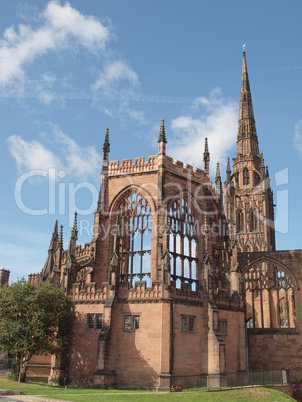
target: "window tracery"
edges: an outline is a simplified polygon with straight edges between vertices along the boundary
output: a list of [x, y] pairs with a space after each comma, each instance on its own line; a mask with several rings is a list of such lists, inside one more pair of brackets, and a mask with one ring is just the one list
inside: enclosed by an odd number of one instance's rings
[[197, 241], [196, 218], [191, 206], [189, 204], [188, 199], [180, 198], [173, 201], [169, 209], [170, 230], [171, 229], [169, 240], [169, 249], [171, 256], [171, 279], [176, 282], [176, 287], [181, 288], [182, 283], [187, 283], [191, 284], [191, 289], [196, 291], [197, 277], [197, 267], [198, 263], [197, 248]]
[[150, 286], [151, 268], [151, 231], [152, 219], [150, 206], [147, 200], [139, 192], [133, 192], [123, 199], [120, 205], [120, 280], [128, 282], [130, 287], [134, 287], [135, 281], [146, 281], [148, 286]]
[[244, 274], [245, 289], [247, 308], [247, 315], [251, 317], [249, 323], [249, 328], [276, 328], [295, 327], [294, 291], [292, 280], [283, 269], [267, 261], [263, 261], [255, 264]]

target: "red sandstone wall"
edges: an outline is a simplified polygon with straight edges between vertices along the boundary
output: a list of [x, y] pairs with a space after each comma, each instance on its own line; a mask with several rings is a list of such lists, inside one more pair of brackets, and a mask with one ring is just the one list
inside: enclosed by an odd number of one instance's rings
[[228, 373], [246, 370], [246, 366], [245, 333], [245, 319], [244, 312], [238, 312], [223, 310], [219, 310], [219, 319], [227, 319], [227, 335], [222, 337], [225, 343], [226, 347], [226, 372]]
[[[170, 344], [170, 323], [169, 304], [165, 303], [137, 303], [125, 304], [118, 304], [115, 309], [114, 323], [112, 329], [114, 336], [112, 340], [115, 344], [115, 356], [114, 367], [116, 374], [116, 380], [120, 387], [135, 388], [141, 388], [143, 383], [144, 388], [153, 388], [158, 387], [159, 375], [162, 371], [169, 372], [169, 367], [164, 365], [169, 364]], [[124, 328], [124, 317], [129, 314], [136, 315], [140, 315], [140, 328], [137, 330], [126, 331]]]
[[249, 330], [248, 340], [249, 338], [249, 366], [250, 370], [260, 370], [283, 369], [287, 369], [301, 367], [302, 349], [302, 334], [297, 333], [295, 334], [281, 334], [280, 331], [269, 330], [262, 334], [251, 333], [258, 330]]
[[[174, 331], [175, 335], [174, 340], [174, 376], [200, 375], [202, 372], [202, 355], [205, 342], [202, 335], [203, 331], [203, 326], [208, 324], [206, 319], [204, 323], [203, 314], [203, 307], [199, 306], [191, 306], [179, 304], [175, 304], [175, 308]], [[194, 321], [195, 320], [194, 332], [182, 332], [181, 323], [181, 317], [186, 315], [191, 316], [195, 316]]]
[[100, 330], [88, 330], [87, 317], [87, 313], [91, 314], [94, 313], [98, 314], [103, 313], [104, 305], [102, 304], [78, 304], [76, 307], [77, 318], [74, 327], [74, 336], [72, 337], [69, 370], [69, 377], [71, 381], [83, 381], [92, 382], [94, 373], [96, 369], [97, 347]]

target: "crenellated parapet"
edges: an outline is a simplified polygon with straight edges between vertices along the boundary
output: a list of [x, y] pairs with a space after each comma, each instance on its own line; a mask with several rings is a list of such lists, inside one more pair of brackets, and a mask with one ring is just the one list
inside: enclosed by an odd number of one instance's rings
[[41, 278], [41, 275], [36, 273], [32, 274], [29, 274], [28, 277], [28, 282], [32, 284], [34, 284], [38, 282]]
[[158, 163], [157, 156], [149, 156], [146, 162], [144, 157], [136, 158], [134, 164], [131, 159], [123, 159], [121, 166], [118, 161], [113, 161], [109, 162], [108, 171], [108, 175], [110, 176], [124, 174], [140, 173], [141, 172], [156, 171]]
[[81, 288], [81, 284], [79, 283], [74, 283], [72, 287], [72, 295], [73, 299], [76, 303], [79, 302], [91, 302], [96, 301], [105, 302], [106, 299], [108, 295], [109, 290], [109, 286], [108, 283], [103, 283], [100, 289], [96, 289], [96, 284], [97, 283], [94, 282], [90, 283], [86, 283], [84, 288]]

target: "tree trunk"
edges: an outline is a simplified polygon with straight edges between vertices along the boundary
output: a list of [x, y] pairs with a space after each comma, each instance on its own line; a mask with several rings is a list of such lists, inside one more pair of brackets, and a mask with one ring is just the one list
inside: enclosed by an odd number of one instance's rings
[[19, 357], [19, 364], [18, 371], [19, 369], [18, 376], [18, 383], [22, 382], [21, 381], [21, 377], [23, 364], [23, 352], [20, 352]]

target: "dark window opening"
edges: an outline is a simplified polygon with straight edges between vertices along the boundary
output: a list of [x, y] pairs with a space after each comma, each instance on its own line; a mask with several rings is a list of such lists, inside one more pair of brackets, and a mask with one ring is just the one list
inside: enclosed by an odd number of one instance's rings
[[131, 316], [125, 316], [124, 321], [124, 329], [127, 330], [131, 330]]
[[87, 317], [88, 324], [88, 328], [89, 330], [100, 329], [102, 328], [102, 315], [100, 314], [88, 314]]
[[250, 211], [250, 230], [251, 232], [256, 231], [257, 231], [257, 215], [255, 211], [251, 210]]
[[244, 214], [242, 210], [241, 209], [237, 211], [237, 232], [243, 232], [244, 230]]
[[138, 330], [140, 326], [140, 316], [134, 316], [133, 319], [133, 328], [134, 330]]
[[249, 174], [249, 170], [246, 168], [244, 168], [243, 171], [243, 185], [249, 185], [250, 181]]
[[194, 332], [195, 326], [195, 317], [189, 316], [182, 316], [181, 319], [181, 331], [184, 332]]
[[89, 330], [94, 329], [94, 315], [88, 315], [88, 328]]
[[124, 330], [129, 331], [133, 330], [135, 331], [139, 329], [140, 327], [140, 316], [138, 315], [130, 316], [132, 315], [126, 315], [124, 318]]
[[227, 334], [227, 320], [225, 319], [219, 319], [219, 333], [224, 336], [228, 335]]
[[97, 315], [96, 328], [97, 329], [101, 329], [102, 327], [102, 317], [101, 315]]

